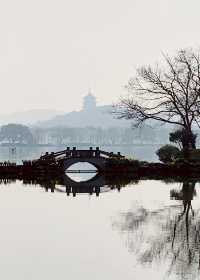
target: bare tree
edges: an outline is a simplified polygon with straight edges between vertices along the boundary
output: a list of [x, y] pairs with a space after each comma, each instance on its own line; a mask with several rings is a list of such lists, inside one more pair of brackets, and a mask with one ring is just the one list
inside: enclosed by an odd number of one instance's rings
[[154, 120], [160, 122], [180, 126], [187, 134], [186, 149], [195, 148], [194, 137], [193, 139], [192, 128], [195, 123], [200, 127], [200, 53], [191, 49], [184, 49], [177, 52], [175, 56], [171, 58], [165, 54], [164, 57], [166, 67], [163, 68], [158, 66], [154, 67], [149, 66], [138, 69], [135, 77], [130, 79], [127, 88], [130, 93], [128, 97], [121, 98], [115, 112], [119, 118], [132, 119], [136, 127], [141, 126], [146, 120]]

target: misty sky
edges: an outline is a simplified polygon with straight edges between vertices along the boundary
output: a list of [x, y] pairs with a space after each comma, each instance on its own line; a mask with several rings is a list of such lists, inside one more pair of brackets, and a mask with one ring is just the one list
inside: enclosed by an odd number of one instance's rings
[[200, 0], [85, 0], [47, 0], [7, 0], [0, 3], [0, 75], [1, 113], [7, 113], [24, 110], [37, 109], [52, 109], [70, 111], [81, 107], [82, 99], [90, 87], [97, 97], [99, 104], [113, 103], [123, 92], [123, 88], [136, 67], [144, 64], [153, 63], [160, 59], [162, 51], [172, 53], [178, 48], [187, 47], [198, 47], [200, 43], [200, 14]]

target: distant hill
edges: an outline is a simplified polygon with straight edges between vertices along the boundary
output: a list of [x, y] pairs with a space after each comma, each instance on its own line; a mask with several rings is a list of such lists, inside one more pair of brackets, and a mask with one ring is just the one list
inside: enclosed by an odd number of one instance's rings
[[38, 126], [43, 127], [54, 127], [58, 126], [77, 127], [100, 127], [104, 128], [115, 127], [130, 127], [130, 121], [116, 119], [111, 113], [113, 109], [112, 106], [107, 105], [105, 106], [98, 106], [92, 109], [88, 110], [75, 111], [65, 114], [57, 116], [47, 121], [39, 122], [37, 124]]
[[115, 119], [112, 113], [113, 109], [112, 105], [98, 106], [96, 104], [96, 98], [90, 93], [83, 98], [83, 108], [79, 111], [75, 111], [54, 117], [46, 121], [38, 122], [37, 125], [41, 127], [47, 127], [47, 128], [60, 126], [71, 127], [75, 128], [78, 127], [82, 128], [83, 127], [100, 127], [104, 128], [115, 127], [130, 127], [131, 123], [130, 121]]
[[45, 110], [39, 109], [40, 110], [35, 109], [37, 110], [31, 110], [19, 112], [17, 112], [10, 114], [4, 115], [0, 115], [0, 125], [2, 125], [10, 123], [18, 123], [26, 125], [32, 125], [38, 122], [39, 121], [45, 121], [50, 119], [56, 116], [56, 115], [63, 114], [63, 112], [62, 111], [50, 110]]

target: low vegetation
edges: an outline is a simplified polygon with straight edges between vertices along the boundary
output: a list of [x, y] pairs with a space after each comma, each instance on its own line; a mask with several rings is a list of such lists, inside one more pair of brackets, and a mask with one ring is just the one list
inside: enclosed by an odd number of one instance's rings
[[168, 164], [173, 162], [179, 158], [181, 154], [181, 152], [176, 146], [170, 145], [166, 145], [164, 146], [163, 146], [159, 149], [158, 149], [156, 153], [158, 157], [161, 162], [166, 163]]

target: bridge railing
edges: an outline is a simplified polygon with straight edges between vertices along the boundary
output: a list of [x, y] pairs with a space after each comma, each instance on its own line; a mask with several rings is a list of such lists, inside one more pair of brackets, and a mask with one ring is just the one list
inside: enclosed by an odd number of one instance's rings
[[[39, 160], [46, 160], [59, 159], [59, 157], [64, 158], [80, 157], [83, 158], [89, 157], [90, 158], [96, 157], [95, 158], [100, 157], [113, 158], [111, 157], [119, 158], [123, 158], [125, 157], [121, 155], [120, 152], [116, 153], [111, 152], [107, 152], [99, 149], [99, 147], [96, 147], [96, 149], [93, 149], [91, 146], [89, 150], [83, 149], [76, 149], [76, 147], [73, 147], [71, 150], [70, 147], [67, 147], [67, 149], [61, 151], [48, 153], [47, 151], [45, 154], [46, 155], [42, 155]], [[60, 156], [64, 156], [62, 157]]]

